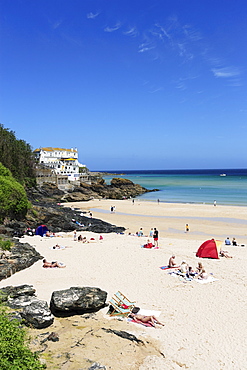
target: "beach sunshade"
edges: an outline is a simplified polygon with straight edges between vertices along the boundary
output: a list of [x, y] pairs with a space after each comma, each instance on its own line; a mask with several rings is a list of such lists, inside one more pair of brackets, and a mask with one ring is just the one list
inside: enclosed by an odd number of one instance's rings
[[45, 226], [47, 225], [41, 225], [37, 227], [35, 231], [35, 235], [39, 235], [43, 237], [44, 234], [48, 231], [49, 231], [47, 227]]
[[128, 316], [131, 312], [135, 305], [135, 302], [131, 302], [128, 298], [119, 291], [116, 293], [115, 293], [109, 302], [113, 309], [110, 313], [110, 316], [119, 315], [124, 316]]
[[218, 240], [211, 239], [204, 242], [199, 248], [196, 254], [197, 257], [219, 259], [219, 253], [222, 242]]

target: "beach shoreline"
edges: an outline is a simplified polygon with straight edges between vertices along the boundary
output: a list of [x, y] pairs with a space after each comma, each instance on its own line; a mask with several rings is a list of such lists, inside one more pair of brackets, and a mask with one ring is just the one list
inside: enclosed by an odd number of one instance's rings
[[[145, 235], [148, 235], [151, 227], [155, 227], [160, 231], [160, 235], [166, 237], [185, 238], [185, 225], [189, 223], [190, 231], [186, 234], [186, 238], [203, 240], [206, 238], [219, 238], [234, 237], [238, 239], [240, 244], [245, 244], [247, 236], [247, 207], [241, 206], [216, 206], [201, 204], [159, 203], [134, 200], [121, 200], [101, 199], [99, 200], [93, 200], [86, 202], [76, 202], [64, 203], [62, 206], [79, 209], [86, 212], [92, 211], [94, 217], [116, 225], [117, 226], [122, 226], [126, 228], [126, 232], [135, 233], [142, 227]], [[113, 205], [117, 208], [113, 214], [110, 210]]]

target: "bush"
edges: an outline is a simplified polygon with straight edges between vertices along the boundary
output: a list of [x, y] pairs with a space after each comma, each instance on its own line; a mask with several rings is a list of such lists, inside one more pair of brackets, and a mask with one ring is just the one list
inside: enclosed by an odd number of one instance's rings
[[32, 353], [27, 344], [27, 334], [25, 329], [20, 327], [17, 320], [10, 321], [5, 311], [0, 307], [0, 370], [22, 370], [26, 369], [33, 370], [44, 369], [44, 365], [40, 363], [36, 354]]
[[4, 251], [8, 250], [9, 252], [11, 248], [14, 244], [9, 240], [2, 240], [2, 238], [0, 238], [0, 249]]
[[5, 217], [9, 217], [19, 219], [23, 218], [26, 214], [29, 207], [29, 204], [24, 187], [18, 182], [13, 178], [9, 170], [5, 168], [1, 163], [0, 165], [0, 221], [2, 221]]

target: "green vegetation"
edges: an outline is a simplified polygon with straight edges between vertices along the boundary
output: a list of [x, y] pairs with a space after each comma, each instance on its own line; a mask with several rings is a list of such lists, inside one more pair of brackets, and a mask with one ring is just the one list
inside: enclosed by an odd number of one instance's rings
[[19, 326], [19, 322], [16, 320], [10, 321], [6, 312], [1, 306], [0, 309], [0, 370], [34, 370], [43, 369], [46, 367], [40, 363], [36, 354], [31, 352], [32, 351], [28, 348], [27, 339], [27, 333], [25, 329]]
[[9, 240], [3, 240], [1, 237], [0, 240], [0, 250], [4, 251], [8, 250], [6, 251], [10, 251], [11, 247], [15, 244], [13, 243]]
[[34, 168], [35, 161], [32, 149], [30, 145], [23, 140], [17, 140], [14, 132], [9, 130], [5, 128], [0, 123], [0, 155], [1, 161], [4, 166], [10, 170], [14, 178], [22, 184], [26, 186], [34, 186], [36, 183]]
[[6, 216], [12, 219], [20, 219], [25, 216], [30, 205], [28, 201], [24, 187], [12, 177], [11, 172], [0, 163], [0, 222], [2, 222]]

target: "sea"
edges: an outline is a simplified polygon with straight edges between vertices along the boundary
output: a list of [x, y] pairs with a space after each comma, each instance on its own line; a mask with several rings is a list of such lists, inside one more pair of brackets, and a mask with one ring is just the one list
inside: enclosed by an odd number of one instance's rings
[[102, 176], [108, 185], [113, 177], [119, 177], [128, 179], [148, 189], [159, 189], [158, 191], [147, 193], [137, 197], [137, 199], [156, 202], [181, 203], [213, 204], [215, 200], [217, 205], [224, 205], [247, 206], [247, 169], [218, 169], [206, 170], [135, 170], [107, 171], [107, 175]]

